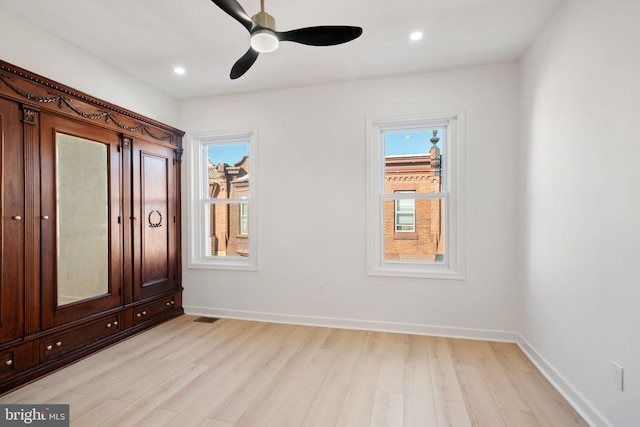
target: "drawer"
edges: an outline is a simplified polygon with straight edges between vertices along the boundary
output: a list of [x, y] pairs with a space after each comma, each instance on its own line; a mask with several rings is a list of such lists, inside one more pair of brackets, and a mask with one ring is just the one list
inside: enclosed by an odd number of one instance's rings
[[71, 353], [113, 334], [119, 332], [120, 328], [119, 315], [115, 315], [82, 325], [70, 331], [44, 338], [40, 340], [40, 348], [41, 362], [64, 356], [66, 354]]
[[150, 320], [155, 316], [159, 315], [166, 312], [171, 311], [175, 308], [176, 304], [174, 295], [166, 298], [160, 299], [150, 303], [141, 305], [134, 308], [134, 323], [137, 324], [145, 321]]
[[4, 378], [4, 377], [12, 375], [16, 372], [16, 357], [14, 350], [11, 350], [0, 353], [0, 378]]

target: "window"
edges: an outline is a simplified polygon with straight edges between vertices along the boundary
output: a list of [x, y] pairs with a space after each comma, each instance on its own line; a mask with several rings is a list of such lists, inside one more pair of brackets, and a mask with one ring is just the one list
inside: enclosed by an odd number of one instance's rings
[[240, 234], [243, 235], [247, 235], [248, 233], [248, 204], [243, 202], [240, 206]]
[[[395, 232], [415, 232], [415, 199], [395, 199]], [[414, 194], [415, 192], [406, 191], [402, 192], [398, 191], [395, 193], [407, 193]]]
[[368, 243], [368, 274], [413, 277], [464, 279], [464, 220], [463, 113], [402, 119], [367, 120], [367, 168], [368, 190], [367, 199], [368, 219], [367, 223]]
[[190, 225], [190, 235], [193, 237], [190, 246], [189, 266], [196, 268], [213, 268], [257, 270], [256, 234], [257, 155], [256, 130], [245, 131], [201, 134], [190, 135], [190, 164], [191, 176], [189, 194], [191, 206]]

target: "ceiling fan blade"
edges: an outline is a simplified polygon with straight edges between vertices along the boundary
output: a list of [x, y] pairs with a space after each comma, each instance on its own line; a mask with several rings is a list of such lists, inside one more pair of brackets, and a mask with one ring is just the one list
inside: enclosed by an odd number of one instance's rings
[[245, 74], [254, 63], [260, 54], [251, 47], [233, 66], [230, 75], [230, 79], [236, 79], [240, 77]]
[[309, 27], [283, 32], [276, 32], [280, 41], [290, 41], [313, 46], [327, 46], [336, 45], [348, 42], [355, 39], [361, 35], [363, 30], [359, 27], [345, 26], [318, 26], [314, 27]]
[[256, 24], [250, 17], [239, 3], [235, 0], [212, 0], [215, 4], [221, 8], [222, 10], [242, 24], [248, 31], [252, 30]]

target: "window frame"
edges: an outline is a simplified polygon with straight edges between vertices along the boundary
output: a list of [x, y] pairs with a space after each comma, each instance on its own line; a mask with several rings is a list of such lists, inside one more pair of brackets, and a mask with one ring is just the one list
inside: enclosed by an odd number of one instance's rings
[[[465, 280], [465, 254], [466, 227], [465, 202], [465, 115], [463, 110], [440, 114], [429, 114], [390, 118], [366, 118], [367, 213], [367, 275], [376, 276]], [[444, 249], [443, 261], [434, 262], [414, 261], [389, 261], [384, 259], [384, 201], [398, 196], [385, 194], [385, 174], [384, 139], [385, 133], [392, 131], [426, 129], [443, 128], [446, 139], [441, 149], [442, 167], [442, 191], [436, 195], [428, 194], [414, 196], [415, 200], [421, 199], [440, 198], [445, 202]]]
[[[258, 196], [259, 192], [258, 153], [258, 128], [249, 128], [247, 129], [229, 130], [194, 133], [188, 134], [189, 148], [187, 152], [189, 156], [189, 179], [188, 183], [189, 223], [188, 267], [196, 269], [211, 269], [257, 271], [258, 267]], [[245, 144], [249, 145], [250, 177], [249, 197], [237, 199], [225, 199], [217, 204], [247, 204], [248, 222], [249, 256], [222, 256], [208, 255], [207, 244], [208, 216], [205, 208], [211, 204], [211, 200], [208, 196], [208, 158], [207, 147], [217, 145]]]

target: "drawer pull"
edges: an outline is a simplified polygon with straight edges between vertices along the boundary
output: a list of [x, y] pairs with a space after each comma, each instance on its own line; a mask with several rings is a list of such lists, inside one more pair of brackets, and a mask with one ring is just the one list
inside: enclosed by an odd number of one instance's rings
[[142, 312], [137, 314], [137, 317], [140, 318], [141, 316], [145, 316], [147, 313], [146, 311], [142, 311]]
[[16, 221], [19, 221], [23, 218], [19, 215], [16, 215], [11, 218]]
[[106, 326], [108, 327], [106, 328], [111, 328], [112, 327], [112, 323], [108, 323]]
[[[51, 345], [47, 345], [46, 350], [49, 351], [53, 350], [54, 346], [54, 345], [49, 344]], [[55, 343], [55, 347], [60, 347], [62, 346], [62, 342], [60, 341], [59, 341]]]
[[118, 322], [116, 321], [112, 322], [114, 323], [109, 323], [107, 324], [107, 328], [111, 328], [113, 326], [117, 326], [118, 324]]
[[49, 218], [49, 216], [47, 215], [45, 215], [41, 217], [43, 220], [48, 220]]
[[165, 304], [168, 308], [169, 307], [175, 304], [175, 302], [173, 301], [169, 301], [171, 302], [168, 302]]
[[115, 326], [119, 325], [118, 324], [118, 321], [114, 321], [113, 324]]
[[9, 359], [11, 360], [8, 360], [5, 362], [6, 366], [12, 366], [13, 364], [13, 360]]
[[143, 311], [142, 314], [145, 315], [148, 313], [145, 311]]

